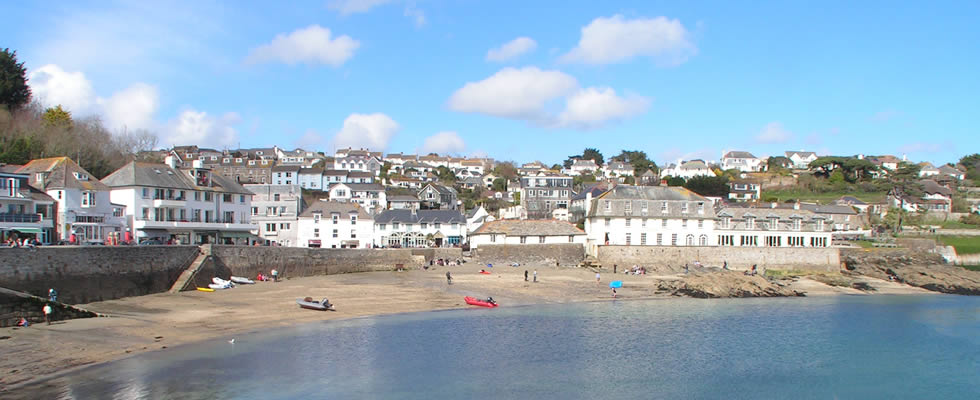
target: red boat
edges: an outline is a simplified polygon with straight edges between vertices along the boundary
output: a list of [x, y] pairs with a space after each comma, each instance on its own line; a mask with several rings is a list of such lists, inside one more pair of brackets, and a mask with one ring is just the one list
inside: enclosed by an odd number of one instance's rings
[[478, 272], [481, 274], [491, 274], [491, 272], [490, 271], [482, 270]]
[[464, 297], [464, 300], [467, 304], [491, 308], [497, 307], [499, 305], [494, 301], [489, 301], [475, 298], [467, 296], [468, 297]]

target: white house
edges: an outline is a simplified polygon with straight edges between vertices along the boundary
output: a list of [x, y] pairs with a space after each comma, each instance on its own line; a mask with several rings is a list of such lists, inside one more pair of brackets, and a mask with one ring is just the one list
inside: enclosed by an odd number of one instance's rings
[[493, 216], [488, 213], [482, 206], [478, 206], [478, 207], [468, 210], [465, 215], [467, 228], [467, 232], [472, 233], [485, 223], [496, 220]]
[[562, 171], [569, 175], [576, 176], [580, 175], [584, 173], [590, 174], [594, 174], [600, 168], [593, 159], [575, 159], [570, 167], [567, 171]]
[[632, 176], [634, 175], [634, 169], [631, 164], [619, 161], [610, 161], [606, 163], [603, 169], [604, 176], [607, 178], [619, 177]]
[[729, 183], [730, 191], [728, 197], [729, 200], [746, 202], [747, 201], [759, 201], [761, 196], [761, 186], [758, 182], [747, 180], [735, 180]]
[[69, 240], [73, 238], [79, 243], [88, 242], [105, 243], [111, 236], [120, 241], [124, 240], [125, 222], [121, 215], [114, 215], [114, 208], [111, 203], [110, 188], [91, 175], [68, 157], [56, 157], [32, 160], [16, 172], [28, 175], [32, 186], [44, 192], [57, 201], [57, 237], [50, 240]]
[[329, 196], [330, 200], [342, 202], [353, 202], [359, 204], [370, 213], [374, 213], [387, 207], [387, 200], [385, 190], [382, 185], [373, 183], [341, 183], [333, 185], [329, 189]]
[[137, 240], [153, 238], [164, 240], [178, 240], [184, 244], [218, 243], [223, 244], [247, 244], [254, 237], [249, 233], [257, 228], [251, 221], [251, 200], [253, 193], [230, 179], [214, 174], [199, 161], [194, 161], [192, 168], [174, 168], [174, 158], [167, 157], [168, 164], [131, 162], [103, 179], [102, 183], [111, 188], [111, 202], [124, 206], [129, 226]]
[[450, 247], [460, 245], [466, 241], [467, 233], [467, 222], [463, 215], [457, 210], [406, 210], [386, 210], [375, 216], [375, 245], [381, 247], [402, 247], [406, 248], [425, 247]]
[[302, 191], [300, 185], [278, 185], [248, 184], [243, 186], [254, 194], [251, 205], [251, 221], [258, 228], [251, 233], [265, 240], [286, 247], [295, 247], [299, 246], [297, 234], [298, 230], [297, 219], [303, 209]]
[[919, 164], [920, 168], [919, 177], [926, 178], [936, 176], [940, 174], [940, 170], [928, 162], [924, 162]]
[[374, 240], [374, 222], [370, 214], [356, 203], [347, 203], [317, 200], [301, 213], [298, 219], [297, 243], [298, 247], [323, 248], [370, 248]]
[[271, 172], [272, 176], [271, 183], [275, 185], [288, 185], [299, 184], [299, 173], [302, 167], [298, 165], [277, 165], [271, 168]]
[[940, 175], [948, 176], [958, 180], [963, 180], [965, 177], [965, 173], [956, 168], [952, 167], [948, 165], [943, 165], [938, 168]]
[[643, 186], [629, 186], [619, 185], [594, 198], [587, 207], [585, 221], [585, 231], [587, 235], [587, 252], [592, 255], [598, 255], [598, 246], [607, 245], [705, 246], [713, 244], [713, 229], [715, 213], [710, 200], [681, 187]]
[[685, 162], [678, 161], [678, 164], [672, 164], [665, 168], [661, 172], [661, 177], [669, 177], [667, 176], [678, 177], [688, 179], [699, 176], [715, 176], [715, 175], [711, 168], [701, 160], [694, 160]]
[[15, 172], [18, 166], [0, 164], [0, 242], [15, 236], [20, 239], [27, 237], [34, 237], [41, 243], [46, 244], [56, 241], [55, 218], [56, 201], [44, 192], [30, 185], [28, 175]]
[[515, 220], [501, 220], [484, 223], [480, 228], [470, 234], [470, 248], [475, 249], [484, 245], [499, 245], [562, 244], [573, 243], [585, 246], [586, 242], [586, 233], [569, 222], [552, 220]]
[[729, 151], [724, 153], [721, 159], [721, 165], [723, 170], [736, 169], [743, 172], [757, 172], [762, 170], [762, 161], [750, 153], [743, 151]]
[[719, 210], [714, 228], [717, 242], [711, 245], [746, 247], [827, 247], [831, 245], [831, 224], [825, 222], [827, 218], [807, 210], [797, 209], [748, 208], [729, 207]]
[[808, 169], [810, 163], [814, 161], [818, 158], [815, 152], [797, 151], [787, 151], [783, 154], [793, 163], [792, 167], [795, 169]]

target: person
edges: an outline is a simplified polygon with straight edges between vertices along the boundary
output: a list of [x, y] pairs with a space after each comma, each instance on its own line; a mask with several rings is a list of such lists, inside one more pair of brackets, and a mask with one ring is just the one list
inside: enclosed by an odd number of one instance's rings
[[448, 271], [446, 272], [447, 284], [451, 285], [452, 283], [452, 279], [450, 271]]
[[492, 304], [496, 304], [495, 300], [492, 297], [488, 296], [487, 301], [488, 303]]
[[485, 273], [486, 272], [485, 269], [481, 269], [480, 272], [481, 273]]
[[726, 259], [723, 263], [723, 268], [724, 270], [728, 270], [728, 266], [727, 261]]
[[260, 272], [259, 272], [256, 278], [256, 280], [261, 281], [265, 281], [265, 276]]
[[534, 270], [533, 273], [533, 282], [537, 283], [535, 282], [539, 281], [537, 279], [537, 275], [538, 275], [536, 270]]
[[618, 273], [617, 272], [617, 266], [618, 265], [614, 264], [614, 274]]
[[17, 325], [17, 326], [24, 327], [29, 327], [30, 324], [29, 321], [24, 318], [21, 318]]
[[595, 276], [596, 278], [596, 282], [599, 283], [600, 281], [600, 273], [597, 272]]
[[273, 282], [278, 282], [278, 270], [276, 269], [272, 269], [271, 272]]
[[48, 293], [49, 299], [52, 302], [56, 302], [58, 293], [52, 288], [50, 288]]
[[525, 270], [524, 275], [524, 279], [527, 283], [529, 276], [529, 271], [527, 270]]
[[612, 297], [615, 298], [617, 297], [617, 293], [616, 288], [612, 288]]
[[492, 268], [494, 266], [490, 263], [488, 263], [487, 266], [488, 268]]
[[684, 267], [685, 274], [688, 274], [689, 272], [689, 268], [688, 264], [685, 264]]
[[46, 303], [42, 310], [43, 311], [46, 323], [49, 325], [51, 324], [50, 318], [51, 312], [52, 314], [52, 309], [50, 305]]

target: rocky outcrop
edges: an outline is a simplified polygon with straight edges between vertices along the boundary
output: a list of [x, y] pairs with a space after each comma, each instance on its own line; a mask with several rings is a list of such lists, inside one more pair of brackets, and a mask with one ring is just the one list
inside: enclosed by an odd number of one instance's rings
[[771, 282], [761, 276], [747, 276], [740, 272], [730, 271], [718, 271], [689, 274], [680, 280], [663, 281], [659, 283], [658, 289], [672, 294], [698, 298], [761, 297], [779, 297], [804, 296], [805, 294], [782, 286], [776, 283]]
[[874, 249], [872, 250], [842, 250], [841, 258], [847, 273], [867, 276], [887, 280], [892, 280], [929, 290], [943, 293], [967, 295], [980, 295], [980, 272], [972, 271], [945, 263], [941, 255], [933, 253], [900, 249]]

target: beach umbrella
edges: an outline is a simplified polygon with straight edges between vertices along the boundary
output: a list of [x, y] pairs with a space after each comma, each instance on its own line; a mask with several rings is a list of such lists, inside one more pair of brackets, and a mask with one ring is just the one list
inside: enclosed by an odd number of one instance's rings
[[610, 282], [609, 287], [612, 288], [622, 288], [624, 282], [616, 280], [618, 281], [614, 281]]

